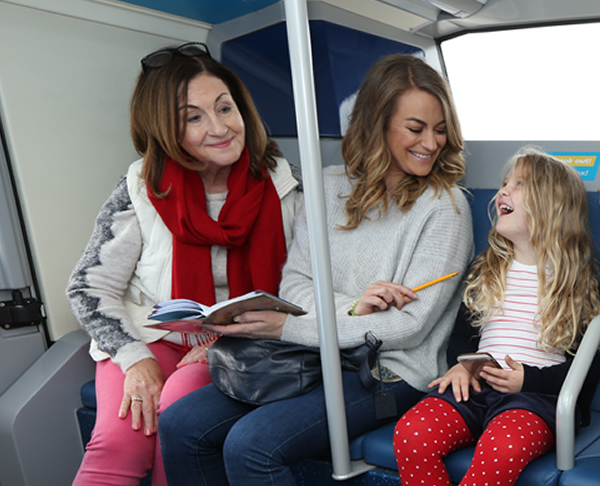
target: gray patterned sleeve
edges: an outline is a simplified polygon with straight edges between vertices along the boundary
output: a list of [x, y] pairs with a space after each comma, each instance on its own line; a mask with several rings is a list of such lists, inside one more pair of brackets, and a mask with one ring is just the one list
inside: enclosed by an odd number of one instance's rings
[[97, 343], [100, 350], [106, 353], [125, 371], [132, 365], [144, 358], [153, 358], [152, 354], [148, 348], [141, 340], [124, 307], [123, 298], [140, 256], [142, 245], [139, 223], [131, 202], [125, 177], [123, 178], [101, 209], [96, 221], [92, 235], [84, 252], [71, 275], [66, 292], [73, 312], [80, 324]]

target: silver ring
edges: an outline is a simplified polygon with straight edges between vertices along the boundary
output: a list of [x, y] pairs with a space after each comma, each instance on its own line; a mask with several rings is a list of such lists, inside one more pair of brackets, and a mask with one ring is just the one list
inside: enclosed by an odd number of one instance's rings
[[131, 399], [134, 401], [139, 402], [143, 402], [143, 399], [139, 397], [135, 397]]

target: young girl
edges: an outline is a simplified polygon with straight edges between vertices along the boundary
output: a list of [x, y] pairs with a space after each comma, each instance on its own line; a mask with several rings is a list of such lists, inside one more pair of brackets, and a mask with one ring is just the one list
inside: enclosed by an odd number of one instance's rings
[[[560, 161], [537, 151], [529, 150], [515, 156], [507, 166], [505, 179], [495, 198], [496, 223], [489, 236], [490, 247], [476, 260], [468, 277], [461, 313], [448, 353], [452, 364], [458, 354], [470, 351], [488, 352], [502, 365], [501, 369], [485, 366], [478, 376], [474, 376], [460, 363], [456, 364], [443, 376], [430, 383], [430, 388], [439, 387], [406, 413], [396, 425], [394, 445], [402, 486], [451, 484], [442, 459], [452, 451], [477, 442], [474, 458], [460, 485], [512, 485], [527, 464], [553, 447], [555, 439], [555, 409], [559, 391], [586, 326], [600, 311], [597, 268], [594, 258], [594, 243], [590, 233], [586, 191], [576, 171]], [[598, 376], [596, 358], [578, 401], [581, 422], [585, 424]], [[479, 343], [469, 335], [468, 329], [479, 329]]]

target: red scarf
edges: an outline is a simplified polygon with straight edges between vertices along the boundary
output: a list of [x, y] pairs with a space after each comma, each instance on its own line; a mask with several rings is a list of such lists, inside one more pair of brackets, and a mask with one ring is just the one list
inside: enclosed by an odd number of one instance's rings
[[286, 258], [286, 248], [282, 217], [281, 202], [270, 176], [262, 180], [255, 179], [249, 172], [250, 160], [247, 147], [239, 160], [233, 165], [227, 181], [228, 196], [216, 222], [206, 212], [206, 200], [204, 184], [198, 172], [184, 168], [173, 160], [169, 160], [159, 187], [161, 192], [171, 189], [167, 196], [160, 199], [150, 196], [153, 205], [173, 236], [172, 298], [188, 298], [206, 305], [212, 305], [216, 302], [211, 263], [211, 245], [227, 247], [227, 275], [230, 299], [257, 289], [277, 294], [281, 276], [281, 270]]

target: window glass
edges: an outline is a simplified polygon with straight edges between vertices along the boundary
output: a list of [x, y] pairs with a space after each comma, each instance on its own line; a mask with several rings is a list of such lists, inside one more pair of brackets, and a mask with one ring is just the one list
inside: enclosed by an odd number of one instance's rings
[[598, 40], [600, 36], [600, 23], [590, 23], [468, 34], [445, 41], [441, 46], [449, 80], [466, 140], [563, 140], [567, 141], [600, 140], [600, 61], [597, 55]]

